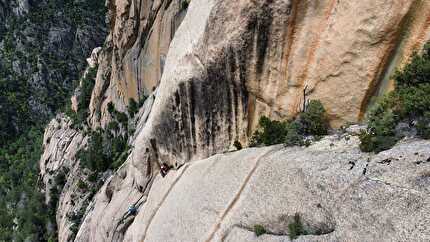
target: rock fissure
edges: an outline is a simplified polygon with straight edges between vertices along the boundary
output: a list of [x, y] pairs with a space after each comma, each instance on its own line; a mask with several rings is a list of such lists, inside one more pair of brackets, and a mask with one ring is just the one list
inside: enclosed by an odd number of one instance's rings
[[213, 238], [215, 234], [219, 229], [224, 219], [235, 205], [236, 203], [239, 199], [243, 191], [259, 166], [261, 159], [270, 154], [274, 150], [269, 150], [261, 155], [255, 159], [255, 163], [254, 165], [244, 180], [241, 184], [239, 189], [227, 206], [222, 212], [220, 217], [219, 217], [211, 230], [207, 239], [205, 239], [206, 242], [210, 242]]
[[161, 207], [169, 195], [169, 194], [173, 189], [180, 179], [184, 174], [188, 168], [189, 166], [189, 164], [187, 164], [183, 166], [181, 173], [177, 176], [172, 184], [169, 188], [166, 193], [158, 204], [155, 210], [150, 216], [148, 223], [144, 229], [144, 232], [142, 237], [142, 241], [145, 241], [146, 235], [147, 237], [147, 232], [151, 225], [152, 221], [156, 215], [158, 211]]

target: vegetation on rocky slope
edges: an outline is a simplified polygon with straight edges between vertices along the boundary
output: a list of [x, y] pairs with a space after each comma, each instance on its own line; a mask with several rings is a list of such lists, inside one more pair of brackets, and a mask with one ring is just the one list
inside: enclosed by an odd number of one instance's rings
[[[38, 163], [41, 153], [42, 138], [43, 134], [38, 128], [33, 128], [25, 134], [21, 136], [15, 141], [8, 144], [0, 149], [0, 241], [46, 241], [55, 238], [55, 209], [47, 207], [44, 203], [44, 197], [36, 188], [38, 173]], [[50, 223], [52, 227], [46, 226]]]
[[426, 139], [430, 139], [430, 44], [427, 44], [424, 49], [421, 55], [416, 54], [412, 59], [402, 70], [398, 70], [394, 76], [396, 83], [396, 89], [382, 98], [370, 110], [368, 116], [368, 127], [366, 131], [362, 132], [360, 136], [361, 142], [361, 149], [366, 152], [379, 152], [389, 149], [398, 141], [406, 135], [417, 135], [422, 138]]
[[112, 103], [109, 102], [108, 109], [112, 117], [111, 122], [103, 129], [98, 129], [95, 131], [90, 132], [88, 145], [85, 150], [80, 150], [77, 156], [80, 160], [82, 166], [89, 169], [94, 172], [98, 173], [103, 172], [109, 169], [116, 169], [124, 162], [127, 157], [129, 149], [128, 140], [129, 134], [134, 132], [130, 126], [129, 128], [129, 117], [134, 116], [135, 112], [138, 108], [137, 103], [129, 107], [129, 112], [128, 116], [124, 113], [117, 111]]
[[41, 155], [43, 131], [45, 124], [55, 112], [63, 108], [72, 89], [74, 81], [86, 65], [84, 57], [88, 56], [91, 50], [102, 43], [105, 33], [104, 27], [105, 10], [103, 1], [43, 0], [45, 1], [31, 2], [28, 14], [16, 15], [11, 11], [1, 16], [0, 29], [0, 192], [0, 241], [56, 241], [55, 215], [56, 203], [45, 205], [43, 196], [36, 187], [38, 183], [38, 161]]
[[250, 146], [267, 145], [272, 145], [284, 143], [287, 146], [303, 145], [307, 144], [306, 137], [312, 136], [318, 138], [319, 136], [328, 134], [329, 124], [326, 112], [320, 101], [316, 100], [311, 100], [307, 106], [306, 110], [298, 115], [296, 119], [292, 120], [282, 121], [271, 120], [264, 116], [260, 119], [259, 124], [260, 128], [255, 132], [251, 140]]

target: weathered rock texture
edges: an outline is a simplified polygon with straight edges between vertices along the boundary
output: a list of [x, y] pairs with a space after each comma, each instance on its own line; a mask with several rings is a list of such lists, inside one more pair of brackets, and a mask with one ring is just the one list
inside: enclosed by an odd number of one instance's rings
[[180, 0], [128, 0], [122, 1], [108, 0], [107, 5], [109, 10], [108, 14], [110, 27], [110, 33], [106, 41], [106, 51], [100, 72], [107, 73], [97, 80], [96, 87], [90, 107], [95, 124], [102, 118], [102, 123], [106, 123], [106, 107], [108, 102], [113, 102], [119, 111], [124, 111], [130, 98], [137, 100], [145, 95], [150, 94], [160, 81], [170, 43], [186, 12], [182, 7]]
[[[45, 131], [43, 146], [44, 150], [40, 161], [41, 179], [48, 203], [55, 197], [59, 198], [56, 217], [58, 232], [58, 237], [59, 241], [68, 241], [73, 238], [72, 233], [70, 229], [73, 223], [69, 220], [71, 216], [85, 210], [89, 203], [88, 199], [89, 191], [82, 191], [77, 184], [81, 180], [85, 181], [87, 177], [79, 166], [79, 160], [76, 159], [77, 152], [86, 145], [87, 139], [80, 131], [77, 131], [72, 128], [70, 119], [59, 114], [56, 118], [51, 121]], [[64, 176], [67, 182], [64, 184], [57, 184], [58, 181], [57, 176]], [[52, 187], [62, 187], [62, 190], [58, 191], [53, 190]]]
[[[204, 158], [229, 148], [236, 139], [246, 143], [256, 126], [259, 118], [263, 114], [276, 118], [287, 118], [301, 109], [303, 87], [307, 86], [308, 98], [321, 100], [327, 108], [334, 126], [350, 121], [357, 121], [363, 114], [371, 98], [377, 91], [379, 81], [390, 63], [400, 62], [408, 56], [391, 60], [398, 52], [407, 53], [413, 46], [418, 47], [427, 39], [426, 15], [430, 7], [427, 3], [419, 1], [362, 1], [353, 3], [333, 1], [225, 1], [217, 0], [209, 1], [193, 0], [188, 9], [187, 14], [171, 43], [155, 101], [145, 126], [137, 136], [135, 149], [130, 160], [143, 166], [147, 159], [152, 162], [184, 163], [190, 160]], [[118, 20], [119, 16], [135, 16], [133, 9], [152, 6], [153, 12], [138, 11], [140, 17], [144, 12], [153, 18], [144, 18], [146, 23], [166, 9], [174, 8], [180, 12], [179, 1], [158, 1], [132, 8], [133, 4], [123, 6], [111, 1], [110, 6], [112, 32], [108, 40], [108, 47], [104, 54], [92, 99], [91, 109], [93, 125], [105, 124], [108, 116], [106, 109], [107, 103], [113, 101], [118, 109], [123, 110], [129, 97], [135, 98], [136, 88], [127, 89], [131, 86], [125, 77], [125, 63], [115, 65], [118, 53], [131, 53], [131, 38], [126, 38], [125, 23]], [[144, 31], [142, 26], [130, 20], [134, 27], [134, 32], [147, 38], [151, 35]], [[141, 37], [132, 45], [137, 48]], [[143, 66], [136, 61], [135, 66]]]
[[[201, 51], [192, 51], [201, 61], [201, 69], [208, 73], [204, 79], [195, 73], [183, 79], [201, 78], [203, 83], [216, 82], [218, 86], [224, 81], [231, 85], [238, 83], [250, 94], [245, 105], [250, 128], [255, 127], [258, 117], [262, 113], [278, 118], [294, 115], [301, 108], [303, 100], [303, 89], [307, 86], [308, 98], [321, 99], [331, 114], [332, 123], [337, 126], [346, 122], [355, 122], [362, 118], [372, 97], [389, 89], [392, 84], [389, 78], [395, 69], [407, 60], [414, 50], [418, 50], [429, 38], [430, 3], [421, 0], [359, 1], [352, 2], [331, 0], [305, 1], [274, 1], [216, 1], [210, 9], [211, 16], [199, 22], [189, 21], [182, 29], [183, 35], [200, 25], [205, 25], [205, 38], [199, 41]], [[111, 48], [106, 60], [112, 66], [110, 84], [104, 84], [105, 80], [98, 80], [98, 86], [109, 85], [108, 90], [100, 88], [94, 97], [92, 107], [95, 124], [99, 120], [98, 111], [103, 110], [103, 104], [112, 101], [123, 108], [130, 98], [135, 98], [151, 91], [159, 82], [170, 42], [185, 13], [179, 1], [113, 1], [109, 2], [110, 10], [111, 33], [108, 39]], [[194, 19], [205, 3], [194, 2], [196, 11], [190, 14], [190, 19]], [[177, 44], [170, 49], [177, 49], [182, 47]], [[192, 92], [188, 95], [198, 97], [196, 93]]]
[[[262, 114], [278, 119], [291, 117], [301, 109], [305, 86], [307, 99], [320, 99], [327, 109], [334, 126], [360, 120], [373, 97], [389, 89], [391, 72], [407, 60], [415, 48], [419, 49], [429, 37], [430, 4], [425, 1], [399, 0], [338, 1], [334, 0], [308, 1], [268, 0], [254, 1], [192, 0], [186, 12], [179, 1], [112, 1], [108, 3], [111, 32], [100, 55], [99, 70], [90, 106], [92, 127], [106, 126], [109, 120], [107, 105], [111, 101], [119, 111], [125, 111], [129, 98], [137, 99], [157, 88], [140, 112], [138, 128], [133, 137], [133, 149], [125, 164], [108, 180], [92, 202], [75, 241], [287, 241], [287, 227], [295, 213], [299, 213], [311, 235], [301, 238], [307, 241], [408, 241], [412, 235], [419, 240], [428, 240], [429, 232], [426, 226], [429, 203], [425, 186], [428, 182], [428, 163], [414, 164], [429, 157], [429, 143], [420, 141], [403, 144], [376, 157], [358, 152], [357, 139], [336, 141], [326, 140], [309, 148], [283, 149], [279, 147], [254, 149], [228, 155], [219, 155], [203, 161], [197, 161], [229, 149], [236, 139], [246, 144]], [[181, 168], [162, 180], [157, 174], [162, 161]], [[257, 223], [265, 225], [270, 234], [257, 238], [249, 230]], [[137, 216], [126, 216], [127, 208], [135, 203], [140, 208]], [[377, 163], [389, 157], [391, 164]]]
[[[216, 155], [208, 159], [189, 163], [179, 169], [171, 172], [164, 179], [159, 175], [154, 178], [151, 190], [136, 217], [130, 216], [119, 220], [119, 215], [127, 212], [127, 205], [136, 202], [140, 194], [137, 190], [131, 193], [118, 191], [120, 186], [112, 186], [110, 181], [95, 198], [96, 204], [104, 208], [110, 205], [112, 189], [122, 193], [123, 201], [117, 204], [117, 215], [104, 214], [101, 218], [96, 209], [87, 216], [77, 241], [110, 241], [113, 235], [115, 241], [290, 241], [288, 235], [288, 226], [293, 220], [294, 214], [299, 214], [301, 218], [308, 235], [299, 237], [298, 241], [426, 241], [430, 239], [429, 221], [430, 201], [429, 197], [430, 169], [430, 142], [414, 140], [405, 141], [388, 151], [373, 156], [359, 152], [357, 137], [342, 135], [328, 137], [308, 148], [284, 148], [280, 146], [252, 149], [232, 153]], [[252, 229], [257, 224], [264, 225], [268, 234], [257, 238]], [[118, 228], [115, 232], [109, 227], [105, 227], [107, 219]], [[131, 175], [122, 173], [124, 178]]]

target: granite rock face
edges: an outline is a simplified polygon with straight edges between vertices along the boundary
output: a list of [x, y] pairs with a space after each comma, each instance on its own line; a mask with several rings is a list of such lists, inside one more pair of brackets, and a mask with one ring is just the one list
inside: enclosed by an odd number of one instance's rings
[[[281, 146], [247, 149], [242, 151], [215, 155], [207, 159], [188, 163], [177, 170], [173, 170], [163, 179], [159, 174], [151, 179], [152, 186], [149, 193], [123, 192], [134, 184], [119, 184], [112, 179], [95, 198], [95, 203], [104, 208], [112, 206], [112, 191], [122, 193], [123, 201], [117, 204], [117, 215], [107, 214], [97, 214], [97, 208], [87, 216], [76, 241], [110, 241], [112, 237], [114, 241], [289, 241], [289, 224], [293, 223], [295, 214], [299, 215], [307, 235], [301, 236], [296, 241], [427, 241], [430, 237], [429, 222], [430, 201], [428, 197], [430, 141], [406, 140], [389, 150], [376, 155], [371, 155], [360, 152], [357, 137], [348, 134], [329, 136], [307, 148], [285, 148]], [[140, 205], [137, 216], [127, 216], [127, 206], [134, 203]], [[265, 228], [268, 233], [258, 238], [253, 231], [256, 224]], [[107, 220], [115, 224], [114, 229], [105, 226]], [[120, 171], [122, 178], [131, 175]]]
[[[273, 147], [250, 149], [229, 154], [220, 154], [230, 149], [236, 140], [246, 145], [262, 114], [277, 119], [292, 117], [301, 109], [304, 99], [320, 99], [328, 110], [333, 127], [360, 121], [373, 98], [392, 88], [391, 74], [429, 39], [430, 4], [426, 1], [396, 0], [335, 1], [262, 0], [257, 1], [192, 0], [186, 9], [180, 0], [111, 0], [107, 2], [110, 33], [98, 58], [98, 74], [90, 105], [90, 120], [92, 128], [105, 127], [111, 118], [106, 108], [111, 101], [119, 111], [126, 111], [129, 98], [138, 99], [150, 95], [137, 116], [137, 129], [129, 142], [134, 147], [126, 162], [113, 175], [108, 177], [86, 211], [75, 241], [289, 241], [288, 227], [296, 213], [300, 216], [308, 235], [299, 237], [298, 241], [411, 241], [412, 237], [424, 241], [429, 240], [428, 220], [429, 202], [427, 195], [430, 144], [424, 141], [408, 140], [379, 155], [360, 153], [356, 136], [330, 136], [308, 148], [293, 148]], [[262, 224], [269, 234], [256, 238], [252, 231], [255, 224]], [[161, 162], [175, 167], [163, 180], [159, 174]], [[130, 205], [138, 206], [138, 214], [130, 216], [127, 211]], [[65, 208], [60, 206], [57, 217], [74, 207]], [[67, 235], [59, 240], [66, 241]]]
[[[308, 99], [318, 99], [322, 101], [329, 113], [333, 126], [360, 120], [372, 98], [391, 81], [383, 80], [392, 65], [399, 66], [411, 53], [412, 49], [420, 47], [426, 40], [429, 33], [426, 18], [430, 5], [421, 1], [387, 1], [346, 3], [335, 1], [289, 1], [285, 0], [267, 1], [205, 1], [195, 0], [190, 3], [185, 17], [170, 43], [162, 77], [157, 89], [157, 95], [145, 126], [137, 136], [133, 160], [144, 163], [146, 153], [152, 152], [150, 161], [160, 163], [181, 164], [194, 159], [201, 159], [228, 149], [236, 139], [246, 145], [262, 114], [277, 119], [291, 117], [301, 110], [304, 88]], [[124, 111], [129, 98], [136, 98], [135, 94], [139, 88], [132, 88], [125, 76], [118, 77], [118, 73], [126, 73], [124, 64], [115, 64], [119, 53], [131, 53], [132, 38], [124, 37], [127, 33], [125, 25], [137, 26], [132, 17], [134, 3], [110, 2], [111, 33], [108, 38], [108, 49], [102, 54], [100, 68], [90, 107], [92, 127], [105, 126], [109, 120], [107, 105], [111, 101], [119, 111]], [[163, 10], [172, 8], [182, 12], [178, 1], [158, 1], [138, 6], [151, 6], [154, 11], [149, 13], [153, 18]], [[135, 27], [132, 36], [146, 32]], [[141, 17], [146, 24], [151, 19]], [[129, 87], [135, 91], [129, 92], [124, 86]], [[135, 66], [144, 66], [134, 61]], [[140, 15], [147, 12], [139, 10]]]
[[104, 126], [108, 121], [107, 103], [112, 102], [120, 112], [125, 110], [130, 98], [138, 100], [144, 96], [149, 96], [159, 83], [163, 72], [169, 45], [187, 10], [183, 8], [180, 0], [107, 0], [110, 32], [105, 43], [106, 47], [103, 59], [104, 64], [100, 65], [103, 78], [98, 78], [90, 107], [93, 122], [96, 127], [101, 122]]
[[[85, 211], [90, 201], [89, 199], [90, 191], [84, 191], [77, 185], [79, 181], [83, 181], [87, 180], [87, 176], [79, 165], [79, 160], [76, 159], [77, 154], [86, 144], [88, 138], [84, 136], [82, 132], [76, 130], [71, 127], [72, 123], [70, 119], [62, 115], [57, 115], [57, 117], [50, 122], [45, 131], [43, 146], [44, 151], [40, 161], [40, 175], [42, 183], [42, 188], [45, 194], [47, 203], [53, 202], [52, 200], [58, 200], [58, 204], [56, 218], [59, 241], [68, 241], [74, 238], [71, 229], [73, 223], [70, 218]], [[57, 187], [63, 187], [59, 191]]]
[[[308, 99], [320, 99], [328, 109], [333, 125], [338, 126], [347, 122], [355, 122], [361, 119], [373, 97], [379, 95], [392, 88], [391, 74], [409, 58], [414, 50], [418, 50], [429, 38], [429, 27], [428, 21], [430, 5], [427, 1], [408, 0], [341, 2], [335, 0], [307, 1], [280, 0], [276, 1], [216, 1], [210, 9], [211, 14], [202, 23], [190, 21], [181, 30], [182, 34], [204, 25], [204, 38], [199, 41], [200, 50], [196, 47], [192, 52], [201, 62], [201, 69], [208, 74], [203, 78], [196, 72], [183, 79], [191, 84], [191, 79], [200, 79], [202, 83], [224, 83], [237, 86], [247, 93], [244, 115], [250, 129], [254, 128], [261, 113], [276, 118], [291, 117], [302, 108], [304, 88]], [[107, 85], [108, 89], [98, 88], [91, 107], [94, 123], [104, 122], [106, 103], [111, 102], [124, 109], [130, 98], [138, 99], [158, 85], [166, 68], [179, 68], [165, 65], [168, 51], [175, 52], [182, 44], [170, 45], [176, 30], [187, 11], [181, 7], [180, 1], [143, 1], [109, 1], [111, 30], [108, 40], [111, 49], [106, 57], [111, 75], [108, 81], [98, 80], [98, 86]], [[194, 19], [205, 3], [190, 3], [196, 9], [189, 18]], [[230, 90], [233, 99], [239, 90]], [[194, 98], [199, 98], [197, 93], [189, 93]], [[198, 42], [190, 38], [185, 41]]]

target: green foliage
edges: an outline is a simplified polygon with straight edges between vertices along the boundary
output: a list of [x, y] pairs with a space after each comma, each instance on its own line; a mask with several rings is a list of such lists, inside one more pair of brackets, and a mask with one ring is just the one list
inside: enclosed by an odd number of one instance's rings
[[27, 83], [24, 79], [15, 77], [11, 78], [3, 78], [0, 69], [0, 105], [1, 109], [0, 116], [0, 146], [7, 144], [12, 139], [20, 134], [22, 130], [27, 128], [33, 124], [32, 120], [30, 120], [30, 107], [27, 100], [30, 98], [29, 87]]
[[239, 142], [241, 141], [236, 140], [233, 144], [233, 145], [236, 149], [237, 150], [241, 150], [243, 148], [241, 143]]
[[[16, 140], [10, 140], [8, 145], [0, 146], [0, 237], [0, 241], [45, 241], [50, 237], [55, 237], [55, 231], [49, 232], [46, 226], [47, 223], [55, 223], [55, 216], [51, 216], [55, 213], [55, 207], [49, 207], [44, 204], [44, 196], [35, 188], [38, 178], [38, 164], [41, 154], [43, 131], [42, 127], [32, 127], [24, 134], [16, 138]], [[16, 224], [12, 222], [16, 220]]]
[[287, 130], [288, 122], [275, 121], [263, 116], [259, 121], [260, 130], [257, 130], [254, 134], [251, 140], [251, 146], [264, 145], [271, 145], [280, 144], [284, 142], [284, 138], [287, 134]]
[[184, 10], [188, 9], [189, 5], [189, 0], [182, 0], [181, 5], [181, 9]]
[[99, 130], [91, 133], [87, 148], [84, 150], [79, 151], [78, 156], [81, 162], [80, 164], [85, 167], [95, 172], [103, 172], [109, 169], [115, 169], [119, 167], [125, 160], [127, 158], [129, 147], [127, 143], [128, 135], [114, 135], [109, 131]]
[[125, 127], [128, 123], [128, 116], [124, 113], [120, 112], [116, 112], [115, 116], [119, 123], [123, 124]]
[[[86, 62], [83, 56], [78, 56], [73, 52], [76, 48], [65, 49], [55, 53], [47, 44], [48, 32], [59, 27], [73, 31], [79, 27], [77, 21], [70, 19], [67, 15], [78, 12], [84, 28], [89, 26], [96, 27], [104, 23], [105, 13], [104, 2], [95, 0], [83, 1], [64, 0], [58, 1], [33, 1], [29, 14], [16, 18], [11, 15], [6, 17], [6, 21], [0, 24], [0, 87], [0, 228], [0, 241], [56, 241], [56, 230], [55, 211], [58, 204], [59, 194], [65, 182], [65, 173], [60, 173], [54, 179], [49, 204], [45, 206], [45, 198], [39, 191], [38, 164], [41, 154], [43, 133], [46, 122], [58, 111], [63, 108], [72, 88], [72, 80], [77, 79]], [[15, 71], [14, 65], [19, 65], [20, 71]], [[95, 41], [96, 37], [90, 40]]]
[[401, 70], [397, 70], [394, 76], [396, 83], [396, 88], [401, 89], [401, 88], [412, 87], [418, 86], [420, 84], [429, 83], [430, 79], [430, 43], [427, 43], [424, 48], [422, 55], [415, 54], [409, 64], [405, 66], [405, 68]]
[[327, 135], [328, 133], [329, 124], [328, 119], [326, 115], [326, 111], [322, 104], [319, 100], [311, 100], [308, 105], [305, 112], [301, 113], [299, 116], [299, 121], [301, 124], [303, 133], [309, 135]]
[[126, 114], [117, 111], [113, 105], [111, 105], [112, 108], [111, 113], [113, 120], [107, 125], [105, 130], [99, 129], [90, 133], [90, 137], [86, 149], [78, 151], [78, 157], [81, 161], [81, 165], [97, 173], [106, 171], [108, 169], [117, 169], [127, 158], [129, 149], [128, 140], [129, 135], [128, 128], [128, 118]]
[[65, 113], [68, 117], [70, 117], [73, 123], [73, 127], [79, 129], [83, 127], [86, 124], [89, 113], [89, 105], [91, 100], [92, 92], [94, 88], [97, 71], [97, 67], [93, 68], [89, 68], [87, 73], [81, 80], [80, 94], [77, 101], [78, 103], [77, 112], [71, 109], [71, 101], [67, 102], [66, 106]]
[[250, 142], [251, 146], [264, 145], [271, 145], [284, 143], [287, 146], [301, 146], [305, 144], [304, 140], [305, 136], [319, 136], [328, 134], [329, 124], [324, 107], [323, 106], [320, 101], [312, 100], [309, 104], [305, 112], [299, 114], [296, 120], [290, 121], [273, 121], [266, 117], [262, 117], [259, 122], [259, 129], [255, 132]]
[[[56, 1], [51, 0], [47, 1], [34, 1], [28, 14], [21, 17], [10, 15], [6, 16], [5, 21], [0, 28], [0, 60], [0, 106], [2, 110], [0, 117], [0, 146], [9, 141], [16, 138], [35, 125], [42, 125], [49, 119], [51, 115], [65, 106], [67, 98], [72, 88], [72, 80], [77, 78], [86, 63], [84, 57], [75, 52], [77, 48], [73, 47], [56, 52], [46, 44], [53, 41], [48, 39], [48, 32], [59, 27], [74, 31], [80, 26], [86, 27], [90, 26], [98, 28], [97, 32], [103, 32], [102, 27], [105, 21], [106, 8], [103, 1], [92, 0], [88, 1], [80, 1], [66, 0]], [[77, 15], [81, 21], [74, 21], [73, 15]], [[35, 106], [42, 104], [41, 107]]]
[[84, 181], [80, 180], [79, 181], [77, 184], [77, 186], [80, 190], [84, 192], [88, 191], [88, 186]]
[[93, 183], [97, 182], [98, 177], [98, 173], [96, 172], [94, 172], [90, 174], [87, 179], [89, 182]]
[[426, 112], [418, 121], [417, 126], [417, 131], [419, 136], [425, 139], [430, 139], [430, 112]]
[[71, 212], [67, 214], [67, 217], [72, 224], [70, 228], [70, 230], [72, 233], [71, 238], [74, 239], [79, 229], [79, 227], [82, 221], [82, 219], [85, 213], [85, 207], [87, 206], [82, 206], [80, 210], [76, 212]]
[[257, 224], [258, 225], [254, 225], [254, 232], [257, 237], [258, 237], [262, 235], [267, 233], [266, 229], [261, 225]]
[[133, 118], [135, 115], [139, 110], [138, 103], [132, 98], [130, 98], [129, 101], [128, 107], [128, 111], [130, 118]]
[[294, 216], [294, 221], [288, 225], [288, 234], [290, 239], [293, 240], [297, 238], [301, 235], [305, 235], [308, 234], [303, 225], [299, 214], [297, 212]]
[[115, 112], [115, 108], [113, 103], [111, 102], [110, 101], [107, 105], [107, 109], [110, 114], [113, 114]]
[[376, 104], [371, 110], [369, 114], [369, 118], [368, 129], [360, 134], [360, 141], [361, 139], [360, 149], [365, 152], [369, 152], [373, 151], [378, 152], [388, 149], [394, 145], [398, 140], [394, 132], [397, 121], [395, 116], [392, 110], [386, 108], [386, 103], [382, 102]]
[[360, 145], [360, 149], [364, 152], [376, 152], [376, 153], [389, 149], [396, 144], [398, 140], [396, 137], [392, 136], [380, 136], [373, 133], [368, 133], [367, 131], [363, 131], [365, 132], [360, 133], [359, 137], [361, 142]]
[[289, 124], [287, 128], [287, 134], [285, 137], [285, 138], [284, 142], [286, 146], [304, 146], [303, 135], [300, 134], [301, 126], [301, 124], [295, 121], [290, 123]]
[[63, 187], [66, 183], [66, 176], [67, 172], [60, 172], [55, 176], [54, 181], [57, 186]]
[[380, 152], [391, 148], [403, 137], [396, 135], [395, 128], [400, 122], [409, 123], [417, 122], [416, 128], [419, 136], [426, 139], [430, 138], [429, 130], [430, 110], [430, 47], [427, 43], [422, 55], [415, 55], [412, 59], [410, 63], [405, 66], [403, 70], [398, 70], [394, 76], [396, 83], [396, 89], [381, 99], [369, 110], [368, 117], [368, 129], [360, 134], [360, 138], [361, 142], [360, 147], [363, 152]]
[[[425, 112], [430, 111], [430, 79], [429, 83], [423, 84], [419, 84], [415, 87], [407, 87], [399, 89], [394, 92], [394, 95], [397, 95], [398, 100], [393, 100], [390, 104], [391, 107], [401, 119], [411, 119], [423, 116]], [[397, 101], [397, 103], [393, 102]]]

